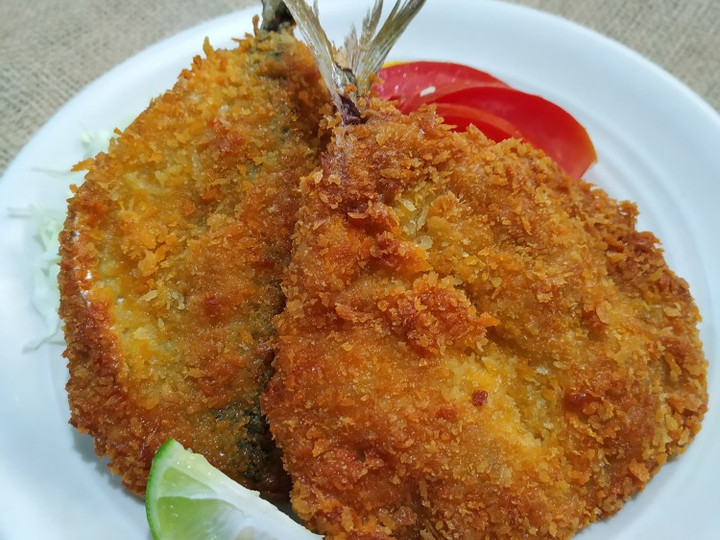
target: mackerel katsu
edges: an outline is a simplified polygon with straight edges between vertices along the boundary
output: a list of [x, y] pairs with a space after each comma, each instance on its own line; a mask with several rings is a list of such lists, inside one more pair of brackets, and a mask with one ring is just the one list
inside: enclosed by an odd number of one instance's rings
[[260, 410], [259, 397], [269, 378], [273, 349], [272, 317], [285, 305], [279, 281], [289, 258], [297, 204], [295, 191], [300, 177], [317, 166], [321, 145], [317, 127], [329, 98], [309, 50], [294, 38], [290, 24], [272, 18], [230, 50], [216, 50], [206, 43], [203, 51], [179, 77], [174, 87], [159, 97], [110, 143], [108, 151], [76, 166], [87, 171], [85, 182], [74, 191], [61, 239], [60, 312], [65, 325], [70, 377], [67, 387], [73, 426], [93, 437], [98, 455], [109, 457], [109, 467], [132, 492], [143, 495], [153, 454], [166, 439], [174, 438], [241, 483], [269, 495], [288, 493], [287, 477]]
[[[333, 136], [316, 169], [303, 178], [291, 263], [283, 281], [286, 309], [275, 319], [278, 335], [275, 371], [261, 403], [293, 483], [291, 499], [295, 512], [312, 529], [334, 539], [569, 538], [589, 524], [614, 514], [671, 459], [684, 451], [699, 430], [707, 406], [706, 363], [698, 333], [699, 314], [686, 282], [668, 269], [656, 236], [636, 229], [637, 208], [632, 203], [615, 201], [595, 185], [569, 177], [541, 151], [514, 138], [496, 144], [471, 126], [466, 133], [454, 133], [430, 107], [405, 116], [391, 103], [364, 94], [361, 79], [355, 85], [330, 86], [338, 112], [325, 120]], [[317, 24], [301, 0], [286, 0], [301, 28]]]

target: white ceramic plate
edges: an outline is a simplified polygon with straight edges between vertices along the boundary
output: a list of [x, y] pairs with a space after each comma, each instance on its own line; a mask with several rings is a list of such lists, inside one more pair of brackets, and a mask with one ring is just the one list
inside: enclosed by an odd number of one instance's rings
[[[716, 230], [720, 230], [720, 181], [720, 117], [696, 95], [660, 69], [617, 43], [559, 18], [510, 4], [472, 0], [430, 0], [390, 55], [394, 59], [439, 59], [466, 63], [491, 72], [517, 86], [549, 98], [573, 113], [587, 128], [598, 150], [599, 162], [587, 176], [616, 197], [637, 201], [641, 212], [640, 225], [653, 231], [663, 241], [669, 265], [689, 282], [704, 319], [701, 330], [708, 359], [711, 403], [701, 432], [686, 454], [666, 466], [639, 496], [629, 502], [618, 515], [579, 534], [579, 539], [712, 539], [720, 532], [720, 469], [716, 457], [720, 433], [717, 319], [720, 308], [720, 289], [714, 279], [720, 264]], [[123, 63], [87, 87], [53, 117], [15, 159], [0, 182], [0, 444], [0, 537], [7, 540], [53, 539], [149, 539], [142, 503], [126, 493], [95, 456], [89, 437], [78, 435], [67, 423], [69, 412], [63, 387], [67, 376], [61, 345], [46, 345], [32, 352], [23, 352], [24, 345], [44, 332], [43, 323], [31, 306], [32, 268], [40, 254], [31, 221], [7, 216], [6, 208], [24, 208], [33, 203], [62, 208], [67, 183], [49, 175], [44, 170], [65, 170], [82, 157], [81, 132], [114, 129], [142, 110], [150, 98], [171, 86], [177, 75], [200, 50], [205, 35], [214, 46], [232, 46], [231, 39], [251, 30], [252, 9], [223, 17], [184, 32], [154, 46]], [[324, 23], [335, 39], [341, 38], [351, 21], [360, 21], [365, 8], [326, 1], [321, 6]]]

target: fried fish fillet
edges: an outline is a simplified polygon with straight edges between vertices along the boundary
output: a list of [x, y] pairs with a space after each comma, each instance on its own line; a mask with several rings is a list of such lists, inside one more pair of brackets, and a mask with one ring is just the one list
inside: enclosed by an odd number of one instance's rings
[[273, 317], [284, 306], [279, 279], [289, 259], [299, 177], [316, 167], [322, 142], [317, 135], [321, 111], [330, 99], [309, 52], [286, 27], [277, 33], [257, 29], [230, 50], [215, 50], [208, 44], [169, 92], [159, 97], [99, 155], [77, 167], [87, 170], [86, 181], [73, 193], [61, 239], [60, 310], [65, 326], [70, 377], [67, 387], [73, 425], [94, 437], [97, 454], [109, 457], [109, 467], [133, 491], [142, 496], [154, 451], [170, 436], [205, 456], [211, 463], [246, 486], [269, 494], [287, 492], [287, 478], [259, 407], [259, 396], [269, 377]]
[[451, 133], [431, 109], [404, 116], [394, 106], [373, 98], [360, 103], [364, 123], [344, 125], [336, 118], [332, 140], [318, 169], [304, 178], [292, 260], [284, 281], [286, 308], [276, 320], [279, 342], [274, 374], [261, 403], [294, 484], [291, 497], [294, 510], [312, 529], [337, 539], [524, 538], [568, 538], [590, 523], [611, 515], [643, 487], [665, 462], [684, 451], [700, 428], [707, 402], [706, 364], [697, 330], [699, 315], [686, 283], [667, 267], [655, 236], [635, 229], [637, 209], [632, 203], [615, 201], [599, 188], [567, 177], [545, 154], [513, 139], [495, 144], [473, 128], [466, 133]]

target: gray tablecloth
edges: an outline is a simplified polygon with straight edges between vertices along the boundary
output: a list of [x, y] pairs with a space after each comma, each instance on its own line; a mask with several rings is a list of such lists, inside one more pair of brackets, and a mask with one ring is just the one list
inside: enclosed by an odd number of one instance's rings
[[[0, 0], [0, 174], [5, 170], [10, 161], [35, 132], [69, 99], [87, 84], [123, 60], [153, 43], [200, 22], [237, 9], [260, 4], [259, 0]], [[716, 109], [720, 111], [720, 0], [513, 0], [520, 4], [554, 13], [592, 28], [627, 45], [661, 66], [693, 89]]]

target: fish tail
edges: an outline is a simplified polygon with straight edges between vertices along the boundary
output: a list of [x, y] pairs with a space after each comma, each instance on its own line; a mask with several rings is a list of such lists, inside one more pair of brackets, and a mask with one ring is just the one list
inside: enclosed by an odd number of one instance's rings
[[358, 98], [368, 92], [372, 83], [372, 77], [380, 69], [390, 50], [413, 18], [424, 4], [426, 0], [397, 0], [384, 22], [379, 28], [383, 4], [382, 0], [376, 0], [363, 20], [359, 36], [354, 25], [344, 40], [342, 47], [338, 48], [330, 41], [320, 23], [318, 6], [316, 0], [312, 8], [303, 0], [285, 0], [285, 3], [314, 56], [323, 79], [345, 124], [357, 123], [362, 121], [357, 105]]

